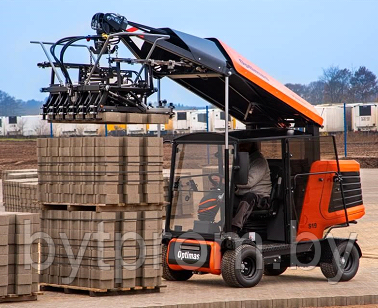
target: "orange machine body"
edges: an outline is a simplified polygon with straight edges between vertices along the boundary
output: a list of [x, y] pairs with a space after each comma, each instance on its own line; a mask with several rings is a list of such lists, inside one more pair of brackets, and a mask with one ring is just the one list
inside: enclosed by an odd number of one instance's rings
[[[173, 270], [188, 270], [209, 273], [220, 275], [221, 273], [221, 260], [222, 258], [221, 247], [219, 243], [215, 241], [196, 240], [192, 239], [187, 239], [173, 238], [169, 243], [167, 254], [167, 263], [169, 267]], [[198, 267], [194, 265], [186, 264], [187, 265], [177, 264], [172, 264], [169, 259], [170, 254], [170, 250], [173, 246], [179, 244], [187, 244], [209, 246], [210, 255], [206, 257], [208, 258], [208, 267]]]
[[[342, 224], [346, 222], [346, 217], [344, 208], [340, 208], [329, 212], [331, 199], [333, 190], [338, 190], [340, 186], [339, 182], [334, 181], [335, 173], [329, 173], [327, 174], [314, 174], [309, 176], [305, 193], [302, 210], [298, 227], [297, 237], [297, 241], [319, 239], [323, 238], [324, 231], [331, 226]], [[337, 161], [329, 160], [331, 161], [317, 161], [312, 164], [310, 173], [337, 171]], [[347, 212], [349, 221], [361, 218], [366, 213], [363, 205], [361, 196], [361, 201], [354, 202], [354, 204], [348, 205]], [[341, 174], [354, 173], [359, 175], [360, 167], [358, 163], [352, 160], [346, 161], [339, 161]], [[348, 193], [347, 184], [344, 189]], [[345, 201], [348, 203], [348, 196]], [[357, 188], [357, 194], [359, 193]]]

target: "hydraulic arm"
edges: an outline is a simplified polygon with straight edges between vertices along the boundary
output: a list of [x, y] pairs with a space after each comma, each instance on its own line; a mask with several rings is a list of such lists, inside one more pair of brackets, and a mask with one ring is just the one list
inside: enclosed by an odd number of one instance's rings
[[[307, 124], [321, 125], [323, 120], [311, 105], [219, 40], [214, 38], [203, 39], [169, 28], [154, 28], [129, 21], [125, 17], [110, 13], [98, 13], [93, 16], [91, 25], [96, 35], [63, 38], [50, 46], [49, 53], [45, 47], [46, 43], [38, 42], [43, 48], [50, 61], [38, 64], [41, 68], [52, 67], [50, 86], [41, 90], [50, 94], [43, 108], [43, 116], [51, 120], [95, 120], [104, 112], [115, 112], [164, 113], [172, 115], [173, 106], [167, 106], [161, 101], [155, 109], [148, 105], [148, 97], [159, 90], [154, 85], [155, 80], [167, 77], [221, 109], [225, 110], [224, 88], [226, 75], [229, 77], [229, 114], [250, 127], [286, 127], [290, 125], [303, 126]], [[89, 54], [89, 64], [65, 63], [65, 50], [74, 47], [85, 47]], [[124, 44], [131, 52], [135, 58], [118, 56], [121, 50], [119, 43]], [[77, 80], [73, 81], [70, 72], [71, 68], [78, 70]], [[85, 41], [94, 44], [90, 48]], [[138, 66], [138, 69], [131, 69], [131, 66]]]

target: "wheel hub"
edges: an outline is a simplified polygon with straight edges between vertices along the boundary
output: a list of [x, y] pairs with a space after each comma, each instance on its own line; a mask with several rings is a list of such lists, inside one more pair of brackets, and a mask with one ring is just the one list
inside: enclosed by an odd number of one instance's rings
[[249, 258], [247, 258], [242, 261], [240, 269], [241, 269], [241, 273], [245, 276], [249, 276], [248, 277], [252, 276], [255, 271], [255, 264], [253, 260]]

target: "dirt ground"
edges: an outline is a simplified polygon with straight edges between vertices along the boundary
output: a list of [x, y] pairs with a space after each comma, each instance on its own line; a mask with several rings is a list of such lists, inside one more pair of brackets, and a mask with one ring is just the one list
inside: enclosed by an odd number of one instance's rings
[[[2, 170], [17, 169], [24, 169], [37, 168], [36, 147], [36, 141], [31, 139], [19, 139], [0, 139], [0, 179]], [[362, 168], [378, 168], [378, 133], [373, 133], [357, 132], [357, 133], [348, 133], [348, 146], [347, 144], [348, 155], [347, 159], [355, 159], [360, 163]], [[170, 168], [171, 150], [171, 145], [168, 143], [164, 143], [164, 168]], [[337, 146], [340, 159], [344, 159], [344, 143], [343, 134], [338, 134], [336, 137]], [[198, 158], [198, 152], [194, 156]]]
[[1, 178], [3, 170], [18, 169], [28, 169], [37, 168], [36, 144], [36, 140], [14, 140], [0, 139], [0, 178]]

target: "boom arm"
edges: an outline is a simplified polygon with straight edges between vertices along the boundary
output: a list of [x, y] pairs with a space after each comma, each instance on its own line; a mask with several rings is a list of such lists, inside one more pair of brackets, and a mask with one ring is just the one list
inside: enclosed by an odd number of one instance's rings
[[[253, 127], [284, 127], [293, 123], [297, 126], [303, 126], [307, 124], [321, 126], [323, 120], [317, 113], [314, 107], [243, 57], [224, 43], [214, 38], [201, 38], [168, 28], [154, 28], [129, 21], [121, 15], [97, 13], [92, 17], [92, 27], [96, 32], [96, 36], [87, 37], [95, 42], [91, 52], [100, 58], [104, 54], [109, 54], [109, 68], [99, 68], [99, 59], [92, 65], [79, 67], [84, 73], [77, 86], [72, 85], [66, 82], [66, 92], [70, 93], [69, 103], [64, 105], [80, 106], [72, 100], [75, 96], [82, 97], [94, 87], [102, 96], [101, 103], [93, 107], [92, 114], [102, 111], [146, 112], [149, 108], [146, 103], [148, 96], [157, 91], [153, 86], [153, 80], [168, 77], [212, 104], [224, 110], [225, 104], [223, 91], [225, 76], [232, 72], [229, 79], [230, 115], [244, 123]], [[136, 77], [133, 82], [125, 85], [126, 74], [133, 75], [131, 71], [122, 71], [120, 67], [121, 63], [134, 64], [142, 64], [142, 69], [136, 73]], [[128, 59], [110, 56], [116, 51], [120, 42], [124, 43], [137, 59]], [[54, 93], [55, 86], [43, 89], [51, 95]], [[63, 61], [55, 62], [58, 67], [64, 66]], [[58, 106], [63, 105], [59, 101]], [[112, 83], [113, 78], [117, 81]]]

